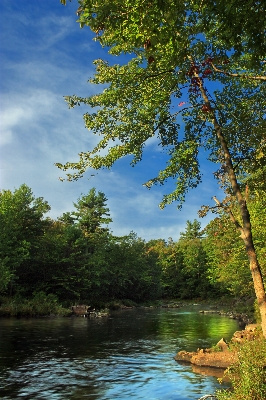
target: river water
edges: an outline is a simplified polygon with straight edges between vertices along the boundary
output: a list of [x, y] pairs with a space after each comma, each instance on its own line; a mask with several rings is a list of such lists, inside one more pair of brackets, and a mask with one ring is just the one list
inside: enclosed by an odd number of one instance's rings
[[71, 318], [25, 319], [0, 319], [0, 399], [58, 399], [67, 400], [92, 399], [111, 400], [115, 399], [182, 400], [197, 399], [205, 394], [214, 393], [216, 389], [221, 387], [216, 378], [208, 375], [208, 371], [194, 369], [189, 365], [179, 364], [172, 358], [180, 350], [194, 351], [199, 347], [209, 347], [217, 343], [221, 338], [230, 339], [235, 330], [239, 329], [236, 321], [214, 314], [200, 314], [198, 306], [188, 308], [172, 309], [136, 309], [113, 312], [110, 318], [99, 318], [93, 319], [77, 317]]

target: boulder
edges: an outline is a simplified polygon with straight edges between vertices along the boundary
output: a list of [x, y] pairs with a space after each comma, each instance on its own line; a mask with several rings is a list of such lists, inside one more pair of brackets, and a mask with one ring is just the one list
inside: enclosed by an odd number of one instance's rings
[[246, 326], [244, 330], [238, 331], [235, 332], [233, 336], [232, 341], [234, 343], [240, 343], [244, 341], [245, 340], [253, 340], [253, 339], [256, 334], [257, 329], [259, 325], [257, 324], [250, 324]]
[[229, 351], [228, 345], [224, 339], [222, 338], [217, 344], [216, 346], [222, 351], [225, 352], [225, 351]]
[[[181, 351], [173, 358], [177, 361], [184, 361], [189, 362], [194, 365], [204, 367], [210, 367], [221, 368], [225, 369], [237, 361], [237, 352], [234, 350], [230, 350], [226, 341], [222, 338], [213, 348], [207, 349], [199, 349], [195, 352], [191, 352]], [[244, 330], [235, 332], [231, 341], [233, 343], [240, 343], [244, 340], [253, 340], [254, 336], [256, 332], [258, 325], [254, 324], [251, 324], [246, 326]]]
[[195, 352], [191, 352], [181, 351], [173, 358], [177, 361], [184, 361], [189, 362], [194, 365], [201, 366], [220, 368], [226, 369], [232, 364], [237, 361], [237, 355], [235, 351], [230, 351], [227, 344], [223, 338], [214, 347], [220, 351], [216, 351], [213, 349], [199, 349]]

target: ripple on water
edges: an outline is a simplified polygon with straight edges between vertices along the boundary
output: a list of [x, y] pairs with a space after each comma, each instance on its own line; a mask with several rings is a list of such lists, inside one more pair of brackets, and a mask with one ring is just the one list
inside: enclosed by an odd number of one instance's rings
[[[181, 317], [175, 312], [154, 312], [148, 313], [125, 313], [115, 316], [113, 320], [97, 323], [82, 319], [33, 322], [15, 321], [14, 324], [20, 324], [23, 341], [18, 330], [13, 328], [12, 321], [1, 325], [1, 342], [5, 344], [5, 348], [0, 348], [0, 398], [4, 400], [26, 399], [33, 400], [53, 399], [68, 400], [92, 399], [103, 400], [123, 399], [150, 400], [194, 400], [207, 393], [214, 392], [218, 385], [215, 378], [194, 373], [190, 366], [176, 363], [172, 358], [180, 348], [192, 347], [197, 348], [199, 343], [204, 341], [208, 342], [214, 331], [216, 335], [226, 336], [229, 331], [235, 330], [234, 322], [229, 319], [227, 328], [222, 322], [220, 329], [214, 327], [214, 320], [203, 318], [195, 313], [193, 315], [185, 314]], [[216, 317], [215, 325], [219, 325], [223, 320]], [[189, 315], [189, 324], [185, 325]], [[139, 318], [132, 318], [135, 314]]]

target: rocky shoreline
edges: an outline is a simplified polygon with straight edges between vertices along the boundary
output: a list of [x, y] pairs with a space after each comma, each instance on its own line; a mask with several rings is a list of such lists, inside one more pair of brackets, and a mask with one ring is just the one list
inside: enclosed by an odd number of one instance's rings
[[[206, 314], [217, 314], [222, 316], [226, 316], [229, 318], [237, 320], [239, 324], [239, 326], [244, 328], [245, 326], [253, 323], [254, 322], [252, 318], [246, 314], [230, 310], [231, 311], [225, 311], [215, 306], [209, 305], [208, 309], [200, 310], [199, 313]], [[76, 305], [71, 307], [71, 314], [75, 316], [91, 317], [100, 316], [98, 317], [104, 316], [104, 317], [108, 316], [111, 309], [107, 306], [101, 310], [96, 310], [88, 305]], [[202, 304], [194, 303], [188, 303], [171, 302], [167, 303], [163, 303], [154, 305], [146, 306], [138, 306], [140, 308], [150, 309], [157, 308], [162, 308], [166, 309], [179, 308], [187, 306], [199, 306]], [[119, 306], [113, 309], [121, 309], [119, 310], [128, 309], [133, 309], [137, 307], [135, 306], [127, 306], [123, 304], [119, 304]]]
[[217, 314], [222, 316], [226, 316], [232, 319], [234, 319], [238, 321], [241, 326], [245, 326], [253, 323], [253, 319], [251, 319], [248, 315], [244, 313], [240, 313], [232, 311], [225, 311], [213, 309], [209, 309], [211, 310], [201, 310], [200, 313], [205, 314]]
[[247, 340], [254, 340], [257, 333], [257, 329], [259, 325], [255, 324], [248, 324], [244, 330], [238, 331], [235, 332], [229, 344], [222, 338], [213, 348], [203, 349], [199, 349], [195, 352], [179, 351], [174, 359], [179, 362], [187, 362], [200, 367], [209, 367], [226, 369], [236, 362], [238, 361], [237, 351], [232, 345], [236, 343], [242, 344], [241, 343]]

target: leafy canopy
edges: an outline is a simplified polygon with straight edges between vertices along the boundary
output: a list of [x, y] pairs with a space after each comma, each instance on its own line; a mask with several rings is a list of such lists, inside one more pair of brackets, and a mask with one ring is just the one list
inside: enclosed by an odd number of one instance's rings
[[[73, 173], [67, 174], [69, 180], [80, 178], [88, 168], [111, 168], [114, 162], [120, 158], [130, 154], [132, 166], [140, 161], [147, 141], [155, 136], [159, 144], [168, 155], [166, 167], [144, 184], [149, 188], [154, 184], [162, 184], [170, 178], [175, 179], [175, 188], [173, 192], [164, 196], [161, 206], [176, 200], [181, 205], [188, 190], [197, 186], [201, 181], [200, 155], [204, 152], [212, 162], [224, 165], [224, 156], [213, 126], [214, 118], [219, 123], [231, 154], [235, 172], [240, 176], [246, 176], [266, 165], [265, 118], [265, 57], [266, 52], [265, 29], [266, 23], [264, 1], [207, 1], [198, 0], [185, 2], [173, 0], [142, 1], [102, 0], [97, 1], [81, 0], [77, 11], [81, 27], [88, 25], [96, 35], [95, 39], [114, 56], [130, 54], [127, 64], [112, 64], [101, 59], [94, 61], [96, 72], [90, 83], [106, 86], [101, 93], [85, 98], [74, 95], [65, 98], [70, 108], [83, 104], [89, 105], [89, 110], [84, 116], [84, 122], [89, 131], [100, 136], [99, 142], [91, 151], [79, 153], [80, 159], [77, 163], [55, 164], [63, 170], [73, 169]], [[226, 185], [224, 178], [225, 172], [221, 167], [217, 172], [217, 177]], [[202, 96], [201, 86], [207, 96]]]

